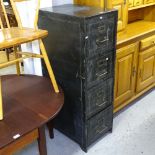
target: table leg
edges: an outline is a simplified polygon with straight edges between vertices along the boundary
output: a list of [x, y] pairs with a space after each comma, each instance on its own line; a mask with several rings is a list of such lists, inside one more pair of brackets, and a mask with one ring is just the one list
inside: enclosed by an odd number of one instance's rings
[[54, 126], [54, 120], [51, 120], [51, 121], [47, 123], [47, 126], [49, 131], [49, 135], [52, 140], [54, 138], [54, 134], [53, 130]]
[[2, 86], [1, 77], [0, 79], [0, 120], [4, 119], [3, 118], [3, 109], [2, 96]]
[[47, 155], [47, 151], [46, 142], [45, 129], [45, 125], [44, 125], [39, 128], [38, 129], [39, 136], [38, 139], [38, 144], [40, 155]]

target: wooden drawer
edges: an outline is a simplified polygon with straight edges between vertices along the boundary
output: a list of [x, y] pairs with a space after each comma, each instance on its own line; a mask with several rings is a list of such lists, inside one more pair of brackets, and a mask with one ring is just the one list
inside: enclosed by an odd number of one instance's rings
[[143, 4], [143, 0], [134, 0], [134, 6], [138, 6]]
[[134, 0], [129, 0], [129, 5], [128, 3], [129, 8], [133, 7], [134, 5]]
[[143, 40], [141, 40], [140, 46], [140, 50], [142, 50], [151, 46], [155, 45], [155, 35], [152, 36]]
[[155, 1], [153, 0], [144, 0], [144, 4], [153, 3]]

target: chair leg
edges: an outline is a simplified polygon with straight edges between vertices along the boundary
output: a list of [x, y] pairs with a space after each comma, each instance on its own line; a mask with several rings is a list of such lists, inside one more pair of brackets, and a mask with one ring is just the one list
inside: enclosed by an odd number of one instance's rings
[[49, 131], [49, 135], [52, 140], [54, 137], [54, 130], [53, 132], [54, 126], [54, 121], [52, 119], [51, 121], [47, 123], [47, 126]]
[[[18, 61], [16, 64], [16, 69], [17, 75], [20, 75], [21, 74], [20, 69], [20, 63]], [[14, 47], [13, 51], [14, 50], [15, 59], [16, 58], [18, 58], [18, 54], [16, 52], [18, 51], [18, 47]]]
[[47, 151], [46, 142], [45, 129], [45, 125], [41, 126], [43, 127], [38, 128], [39, 137], [38, 140], [38, 144], [40, 155], [47, 155]]
[[7, 61], [11, 60], [10, 59], [9, 56], [9, 52], [6, 50]]
[[3, 109], [2, 96], [2, 86], [1, 77], [0, 80], [0, 120], [3, 120]]
[[45, 47], [42, 41], [43, 40], [39, 40], [39, 41], [41, 52], [43, 56], [47, 69], [51, 80], [55, 91], [57, 93], [59, 93], [58, 85], [57, 85], [55, 77], [50, 63], [49, 61]]

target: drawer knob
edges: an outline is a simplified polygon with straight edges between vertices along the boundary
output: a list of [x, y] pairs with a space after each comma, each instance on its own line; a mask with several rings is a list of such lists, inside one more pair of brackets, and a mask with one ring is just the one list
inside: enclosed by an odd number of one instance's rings
[[152, 44], [155, 45], [155, 41], [152, 41]]

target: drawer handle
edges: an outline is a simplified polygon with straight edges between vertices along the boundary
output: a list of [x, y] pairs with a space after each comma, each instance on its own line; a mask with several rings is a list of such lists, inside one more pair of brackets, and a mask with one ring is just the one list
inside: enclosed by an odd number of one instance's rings
[[139, 2], [139, 0], [137, 3], [136, 1], [136, 5], [141, 3]]
[[107, 127], [105, 125], [102, 130], [97, 130], [97, 133], [101, 134], [102, 133], [106, 130]]
[[105, 25], [98, 27], [98, 31], [101, 33], [105, 31]]
[[152, 41], [152, 44], [155, 45], [155, 41]]
[[107, 74], [108, 72], [107, 71], [101, 74], [97, 73], [96, 72], [96, 76], [101, 77]]
[[97, 45], [99, 46], [105, 42], [109, 41], [109, 39], [107, 38], [103, 40], [101, 40], [97, 39], [96, 42]]
[[100, 107], [106, 104], [108, 102], [105, 101], [101, 104], [95, 104]]

